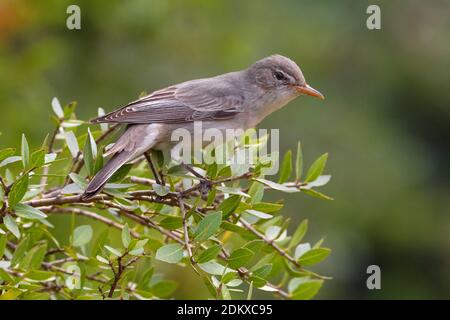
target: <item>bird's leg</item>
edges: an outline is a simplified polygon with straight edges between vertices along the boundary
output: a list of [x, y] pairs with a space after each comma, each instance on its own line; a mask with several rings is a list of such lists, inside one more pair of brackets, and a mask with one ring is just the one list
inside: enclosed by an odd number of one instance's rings
[[188, 171], [192, 173], [195, 177], [199, 178], [199, 190], [202, 195], [203, 198], [206, 198], [208, 194], [212, 187], [212, 183], [208, 178], [203, 176], [194, 170], [192, 166], [189, 165], [182, 162], [181, 161], [181, 166], [185, 168]]
[[158, 172], [161, 182], [162, 185], [165, 185], [164, 173], [162, 167]]
[[157, 170], [154, 164], [150, 151], [146, 151], [144, 154], [145, 157], [153, 174], [155, 178], [156, 183], [160, 185], [163, 185]]
[[186, 169], [186, 170], [190, 172], [196, 177], [200, 179], [201, 181], [206, 179], [205, 177], [201, 175], [193, 169], [193, 167], [189, 165], [184, 163], [185, 162], [181, 162], [181, 166]]

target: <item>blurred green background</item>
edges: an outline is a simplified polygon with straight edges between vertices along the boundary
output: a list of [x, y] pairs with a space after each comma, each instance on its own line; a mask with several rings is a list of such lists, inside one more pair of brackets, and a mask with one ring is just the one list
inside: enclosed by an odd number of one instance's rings
[[[325, 284], [317, 298], [338, 298], [450, 298], [450, 172], [448, 167], [450, 130], [450, 90], [446, 90], [450, 81], [450, 1], [444, 1], [251, 1], [187, 1], [139, 0], [123, 1], [1, 0], [0, 5], [0, 147], [19, 146], [21, 132], [27, 134], [31, 145], [36, 148], [53, 126], [49, 118], [51, 97], [57, 96], [61, 102], [78, 101], [78, 116], [84, 120], [95, 116], [99, 106], [109, 111], [135, 98], [144, 90], [151, 91], [181, 81], [214, 75], [246, 67], [256, 60], [274, 53], [286, 55], [299, 64], [309, 83], [327, 96], [325, 102], [303, 97], [263, 121], [260, 128], [280, 128], [282, 151], [295, 148], [298, 139], [302, 141], [307, 164], [324, 152], [330, 152], [328, 171], [334, 177], [324, 191], [336, 199], [330, 203], [301, 195], [271, 194], [272, 199], [286, 198], [284, 213], [297, 222], [306, 217], [310, 219], [311, 231], [307, 240], [313, 242], [324, 236], [333, 253], [318, 269], [335, 278]], [[180, 280], [177, 298], [199, 298], [205, 290], [196, 275], [187, 270], [175, 267], [167, 277]], [[366, 27], [366, 9], [369, 4], [381, 5], [382, 30], [369, 31]], [[382, 289], [371, 291], [366, 288], [366, 267], [372, 264], [380, 265], [382, 273]], [[78, 4], [81, 9], [81, 30], [68, 30], [66, 9], [69, 4]], [[64, 230], [59, 230], [60, 237], [65, 238]]]

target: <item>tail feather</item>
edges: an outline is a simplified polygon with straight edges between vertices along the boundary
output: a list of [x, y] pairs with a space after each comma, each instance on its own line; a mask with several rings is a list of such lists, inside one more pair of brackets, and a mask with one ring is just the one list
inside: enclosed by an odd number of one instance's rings
[[109, 178], [124, 164], [130, 160], [132, 153], [124, 150], [118, 153], [111, 158], [107, 163], [94, 177], [89, 183], [86, 189], [80, 198], [83, 200], [87, 200], [91, 198], [101, 191], [104, 186]]

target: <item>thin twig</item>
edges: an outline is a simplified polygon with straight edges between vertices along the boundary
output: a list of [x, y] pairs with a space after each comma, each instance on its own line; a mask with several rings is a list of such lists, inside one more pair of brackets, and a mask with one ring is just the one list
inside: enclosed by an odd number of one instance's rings
[[179, 202], [180, 209], [182, 214], [182, 221], [183, 225], [184, 239], [189, 257], [190, 260], [193, 265], [196, 263], [193, 257], [192, 251], [191, 249], [188, 231], [187, 223], [186, 210], [184, 204], [183, 198], [180, 196], [178, 200]]
[[[50, 138], [48, 146], [48, 153], [52, 153], [55, 140], [57, 134], [60, 129], [62, 119], [59, 119], [59, 123], [58, 124], [54, 130]], [[44, 192], [47, 183], [47, 179], [48, 179], [47, 175], [49, 172], [49, 166], [45, 166], [43, 167], [42, 176], [40, 182], [41, 187], [42, 185], [42, 189]]]
[[153, 174], [157, 184], [162, 185], [162, 182], [157, 171], [154, 163], [150, 152], [148, 151], [144, 153], [144, 155], [146, 159]]
[[[43, 212], [58, 214], [58, 213], [65, 214], [74, 214], [83, 216], [88, 217], [101, 222], [107, 225], [115, 228], [121, 230], [124, 228], [124, 225], [118, 223], [105, 217], [93, 212], [88, 211], [77, 208], [59, 207], [53, 207], [49, 208], [42, 209]], [[139, 234], [131, 230], [130, 229], [130, 234], [135, 238], [139, 238], [140, 236]]]
[[267, 244], [277, 251], [280, 255], [288, 260], [297, 267], [301, 269], [301, 265], [291, 256], [285, 251], [281, 248], [273, 241], [266, 238], [264, 234], [261, 233], [257, 230], [249, 223], [242, 218], [235, 214], [233, 214], [234, 217], [239, 220], [239, 221], [244, 227], [266, 243]]

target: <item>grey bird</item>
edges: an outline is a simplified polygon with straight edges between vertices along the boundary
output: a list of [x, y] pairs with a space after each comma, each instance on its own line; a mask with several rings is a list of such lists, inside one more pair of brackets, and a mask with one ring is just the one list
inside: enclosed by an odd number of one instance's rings
[[122, 165], [138, 157], [150, 149], [159, 150], [167, 150], [174, 146], [171, 140], [171, 131], [182, 127], [193, 133], [194, 121], [202, 121], [202, 128], [233, 129], [246, 129], [254, 127], [270, 114], [284, 106], [300, 95], [308, 95], [319, 98], [324, 99], [322, 94], [307, 84], [301, 70], [296, 63], [286, 57], [277, 54], [265, 58], [258, 61], [246, 69], [209, 78], [192, 80], [171, 86], [154, 92], [103, 116], [93, 119], [90, 123], [115, 123], [128, 125], [126, 130], [106, 155], [113, 155], [107, 163], [93, 178], [88, 185], [82, 197], [85, 201], [100, 192], [107, 181]]

